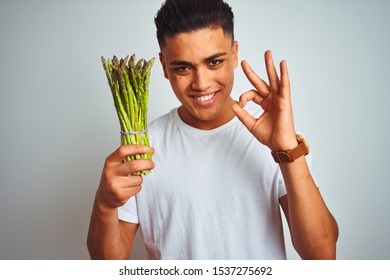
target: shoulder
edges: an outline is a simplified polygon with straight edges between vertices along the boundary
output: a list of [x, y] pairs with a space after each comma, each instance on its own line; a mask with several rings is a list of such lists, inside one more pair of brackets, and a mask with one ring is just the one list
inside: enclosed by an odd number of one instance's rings
[[175, 113], [177, 109], [172, 109], [171, 111], [165, 114], [158, 117], [149, 123], [148, 128], [148, 133], [151, 143], [152, 146], [156, 148], [156, 146], [163, 145], [166, 139], [170, 139], [173, 135], [173, 131], [175, 131], [174, 126], [175, 128]]
[[149, 131], [153, 133], [154, 132], [160, 130], [168, 125], [173, 123], [175, 110], [177, 110], [177, 108], [173, 109], [169, 112], [165, 114], [158, 117], [149, 123], [148, 128]]

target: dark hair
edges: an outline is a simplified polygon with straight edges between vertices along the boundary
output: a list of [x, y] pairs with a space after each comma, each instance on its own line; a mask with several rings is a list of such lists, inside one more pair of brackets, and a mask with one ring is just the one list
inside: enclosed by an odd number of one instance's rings
[[193, 31], [206, 28], [222, 27], [225, 35], [229, 35], [234, 41], [234, 16], [231, 7], [222, 0], [166, 0], [162, 5], [155, 18], [155, 23], [157, 30], [157, 37], [160, 48], [165, 47], [165, 36], [173, 36], [180, 33]]

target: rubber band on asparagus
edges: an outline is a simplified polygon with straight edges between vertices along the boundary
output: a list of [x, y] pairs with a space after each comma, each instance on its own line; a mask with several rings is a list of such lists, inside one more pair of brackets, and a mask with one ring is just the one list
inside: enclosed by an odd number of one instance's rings
[[146, 130], [138, 131], [125, 131], [121, 130], [120, 133], [124, 135], [137, 135], [149, 133], [148, 132], [147, 128]]

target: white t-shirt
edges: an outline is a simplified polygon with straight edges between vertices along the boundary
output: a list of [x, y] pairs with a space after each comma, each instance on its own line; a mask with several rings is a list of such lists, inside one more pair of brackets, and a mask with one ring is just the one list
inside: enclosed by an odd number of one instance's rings
[[[285, 186], [278, 166], [273, 160], [269, 149], [257, 141], [236, 117], [224, 125], [212, 130], [200, 130], [185, 124], [180, 118], [176, 108], [170, 112], [152, 122], [149, 127], [150, 141], [155, 150], [153, 158], [156, 165], [154, 170], [144, 178], [142, 190], [119, 209], [119, 219], [133, 223], [139, 223], [142, 236], [146, 247], [148, 258], [153, 259], [285, 259], [286, 257], [279, 201], [280, 197], [286, 194]], [[253, 116], [261, 112], [250, 112]]]

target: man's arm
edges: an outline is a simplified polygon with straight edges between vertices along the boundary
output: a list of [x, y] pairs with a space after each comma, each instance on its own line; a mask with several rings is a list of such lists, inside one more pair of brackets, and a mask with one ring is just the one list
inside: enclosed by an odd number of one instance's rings
[[148, 153], [150, 148], [138, 145], [124, 145], [119, 148], [108, 157], [105, 162], [99, 187], [96, 193], [89, 229], [87, 244], [90, 255], [92, 259], [128, 259], [131, 253], [131, 249], [138, 225], [121, 221], [118, 218], [118, 208], [126, 203], [131, 196], [133, 196], [141, 190], [141, 185], [143, 180], [141, 176], [128, 176], [134, 172], [151, 169], [154, 167], [153, 161], [141, 159], [128, 162], [123, 162], [127, 156], [132, 155]]
[[91, 259], [128, 259], [130, 256], [134, 239], [139, 224], [128, 223], [120, 220], [118, 218], [117, 210], [105, 209], [98, 209], [101, 207], [97, 206], [92, 211], [90, 226], [89, 230], [87, 244]]
[[304, 157], [302, 157], [291, 163], [281, 163], [280, 166], [287, 189], [287, 195], [280, 198], [280, 203], [287, 219], [293, 244], [294, 247], [302, 259], [336, 259], [336, 243], [338, 236], [338, 227], [335, 220], [329, 211], [310, 173], [308, 166]]
[[[269, 85], [256, 74], [246, 61], [242, 62], [243, 71], [255, 89], [242, 94], [238, 104], [234, 104], [232, 108], [237, 116], [259, 142], [269, 147], [271, 151], [283, 151], [295, 148], [298, 144], [296, 139], [291, 101], [289, 76], [286, 61], [281, 61], [280, 66], [280, 78], [278, 77], [270, 51], [266, 51], [265, 56], [265, 61]], [[286, 186], [287, 196], [281, 198], [280, 202], [288, 220], [294, 246], [302, 258], [335, 258], [336, 243], [338, 235], [338, 230], [336, 222], [328, 210], [311, 175], [304, 157], [300, 157], [293, 162], [279, 164]], [[243, 108], [248, 101], [253, 101], [261, 106], [264, 111], [258, 119], [247, 113]]]

